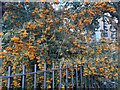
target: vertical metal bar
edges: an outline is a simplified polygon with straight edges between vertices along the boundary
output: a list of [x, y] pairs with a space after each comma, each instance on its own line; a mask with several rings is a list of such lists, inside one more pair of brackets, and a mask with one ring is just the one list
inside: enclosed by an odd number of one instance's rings
[[[93, 83], [93, 74], [91, 77], [91, 81], [92, 87], [90, 88], [95, 88], [93, 86], [94, 81]], [[93, 89], [93, 90], [94, 90], [95, 89]]]
[[78, 76], [77, 65], [76, 66], [76, 88], [78, 88]]
[[80, 85], [82, 90], [82, 72], [83, 74], [82, 70], [82, 66], [80, 66]]
[[90, 74], [88, 77], [88, 89], [90, 89], [90, 83], [91, 85], [90, 80]]
[[52, 86], [53, 90], [54, 90], [54, 62], [52, 65], [53, 72], [52, 70]]
[[73, 67], [72, 69], [72, 90], [74, 90], [73, 87], [74, 86], [73, 77], [74, 71], [73, 73], [74, 69]]
[[11, 66], [9, 66], [8, 69], [8, 84], [7, 90], [10, 90], [11, 78], [11, 77], [9, 77], [10, 76], [11, 76]]
[[68, 63], [66, 63], [66, 88], [68, 88]]
[[22, 90], [25, 90], [25, 65], [23, 65], [23, 70], [22, 75], [23, 73], [22, 78]]
[[34, 68], [34, 90], [36, 90], [36, 84], [37, 72], [36, 74], [37, 70], [37, 65], [35, 63]]
[[61, 62], [60, 63], [60, 90], [62, 86], [62, 73]]
[[84, 76], [84, 80], [85, 90], [87, 88], [86, 83], [86, 76]]
[[44, 90], [46, 90], [46, 63], [44, 63]]
[[[102, 90], [103, 89], [102, 84], [102, 82], [99, 82], [99, 84], [96, 80], [97, 85], [98, 83], [98, 88], [100, 88], [100, 90]], [[97, 77], [97, 79], [98, 79], [98, 78]]]
[[91, 76], [91, 88], [93, 88], [93, 76]]
[[95, 90], [95, 77], [93, 75], [93, 87]]

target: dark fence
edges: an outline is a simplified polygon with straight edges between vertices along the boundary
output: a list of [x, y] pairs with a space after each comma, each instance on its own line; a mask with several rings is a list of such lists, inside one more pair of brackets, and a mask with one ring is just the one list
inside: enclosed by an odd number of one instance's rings
[[[109, 82], [102, 82], [102, 83], [98, 81], [97, 82], [96, 76], [91, 76], [87, 77], [83, 76], [83, 66], [78, 66], [77, 64], [74, 68], [74, 66], [69, 66], [69, 63], [68, 65], [67, 63], [65, 68], [62, 68], [61, 62], [59, 65], [59, 68], [55, 68], [54, 66], [54, 62], [52, 65], [52, 68], [49, 70], [47, 70], [46, 66], [46, 62], [44, 65], [44, 70], [37, 70], [37, 66], [35, 63], [34, 68], [34, 72], [32, 72], [26, 73], [25, 70], [26, 72], [26, 68], [27, 67], [23, 66], [23, 69], [21, 74], [15, 74], [13, 75], [11, 70], [11, 66], [8, 67], [8, 75], [6, 76], [1, 76], [0, 78], [4, 79], [8, 79], [7, 88], [9, 90], [10, 90], [12, 78], [16, 76], [21, 76], [22, 78], [22, 82], [21, 86], [23, 90], [24, 89], [26, 88], [25, 84], [26, 86], [25, 82], [26, 84], [26, 75], [30, 74], [33, 75], [34, 75], [34, 82], [33, 80], [34, 86], [34, 90], [36, 90], [37, 86], [37, 75], [38, 73], [42, 73], [44, 74], [44, 78], [43, 85], [45, 90], [47, 88], [46, 79], [47, 78], [46, 74], [49, 72], [53, 73], [52, 74], [52, 83], [51, 88], [54, 90], [55, 88], [55, 73], [56, 69], [58, 71], [60, 71], [59, 80], [60, 80], [59, 87], [57, 88], [62, 88], [63, 83], [62, 82], [62, 72], [65, 72], [66, 74], [65, 80], [64, 84], [65, 88], [68, 88], [68, 82], [69, 82], [68, 80], [69, 68], [73, 69], [73, 71], [71, 75], [72, 90], [73, 89], [79, 88], [84, 89], [85, 89], [85, 88], [97, 90], [97, 89], [104, 90], [108, 90], [106, 89], [99, 89], [102, 88], [114, 88], [111, 90], [115, 89], [113, 90], [117, 90], [116, 87], [115, 82], [113, 82], [109, 83], [113, 86], [111, 87], [107, 86], [107, 84], [105, 84]], [[73, 72], [75, 72], [75, 75], [73, 75]], [[79, 67], [79, 71], [78, 73], [78, 69]]]

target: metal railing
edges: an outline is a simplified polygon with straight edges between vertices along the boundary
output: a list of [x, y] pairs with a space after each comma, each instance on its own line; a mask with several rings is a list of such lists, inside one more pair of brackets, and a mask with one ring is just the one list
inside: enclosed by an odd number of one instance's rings
[[[27, 74], [25, 65], [23, 65], [22, 72], [21, 74], [15, 74], [13, 75], [12, 73], [11, 66], [8, 67], [8, 75], [6, 76], [0, 76], [0, 78], [9, 80], [7, 82], [7, 90], [10, 90], [11, 86], [11, 82], [13, 77], [17, 76], [21, 76], [22, 78], [22, 82], [21, 86], [23, 90], [24, 89], [26, 88], [26, 75], [30, 74], [33, 75], [34, 75], [34, 80], [33, 82], [34, 90], [36, 90], [37, 86], [37, 74], [39, 73], [43, 73], [44, 75], [43, 85], [45, 90], [47, 87], [46, 81], [47, 75], [45, 75], [49, 72], [53, 73], [52, 74], [52, 82], [51, 86], [53, 90], [54, 90], [55, 86], [55, 73], [56, 69], [58, 71], [60, 71], [59, 80], [60, 80], [59, 85], [58, 89], [59, 88], [62, 88], [63, 83], [62, 82], [62, 72], [65, 70], [66, 77], [64, 78], [65, 80], [65, 88], [68, 88], [68, 80], [69, 68], [73, 69], [72, 70], [71, 78], [72, 88], [82, 88], [80, 89], [85, 88], [101, 88], [96, 86], [99, 84], [97, 83], [96, 82], [93, 77], [91, 81], [90, 78], [82, 78], [84, 77], [83, 74], [83, 66], [78, 66], [77, 64], [74, 68], [74, 66], [69, 66], [68, 62], [67, 64], [66, 62], [66, 67], [64, 68], [62, 68], [62, 64], [60, 62], [59, 67], [60, 68], [55, 68], [54, 63], [52, 63], [52, 68], [48, 70], [46, 67], [46, 62], [44, 65], [44, 70], [37, 70], [37, 66], [35, 63], [34, 67], [34, 71], [32, 72], [28, 72]], [[75, 73], [75, 77], [73, 73], [73, 71]], [[78, 73], [78, 69], [79, 67], [79, 71]]]

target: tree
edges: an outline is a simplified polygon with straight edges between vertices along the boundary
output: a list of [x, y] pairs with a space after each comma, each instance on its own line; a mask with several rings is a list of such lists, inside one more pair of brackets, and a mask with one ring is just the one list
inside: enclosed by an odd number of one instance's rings
[[[54, 67], [58, 67], [59, 62], [62, 62], [62, 66], [65, 67], [65, 63], [67, 62], [72, 66], [76, 64], [83, 65], [84, 65], [84, 76], [95, 75], [103, 76], [107, 78], [110, 77], [114, 79], [116, 79], [118, 75], [117, 72], [118, 68], [117, 67], [117, 62], [116, 53], [113, 53], [115, 50], [110, 47], [115, 45], [110, 40], [106, 40], [104, 37], [98, 42], [94, 41], [93, 42], [91, 37], [95, 34], [95, 29], [98, 28], [98, 19], [103, 16], [104, 11], [115, 12], [115, 8], [103, 2], [91, 3], [86, 2], [84, 3], [77, 9], [73, 13], [73, 9], [66, 9], [64, 8], [59, 11], [55, 11], [52, 5], [54, 4], [52, 3], [44, 2], [44, 4], [40, 3], [6, 3], [7, 10], [6, 11], [3, 17], [3, 52], [1, 52], [3, 60], [3, 75], [6, 75], [6, 73], [8, 66], [12, 66], [13, 74], [18, 73], [20, 73], [22, 69], [21, 65], [26, 65], [26, 72], [29, 72], [33, 70], [33, 64], [37, 64], [38, 68], [39, 69], [43, 70], [44, 69], [43, 64], [45, 63], [47, 64], [47, 68], [50, 69], [53, 62], [54, 62], [56, 66]], [[21, 81], [21, 77], [16, 78], [15, 76], [12, 83], [14, 88], [15, 87], [20, 87]], [[29, 76], [26, 76], [27, 80], [27, 85], [29, 88], [29, 84], [32, 88], [32, 83], [33, 77]], [[38, 84], [42, 84], [43, 76], [41, 73], [37, 78], [37, 82]], [[51, 83], [49, 82], [53, 79], [51, 79], [51, 75], [48, 75], [48, 87]], [[56, 85], [54, 86], [58, 87], [58, 83], [59, 83], [58, 79], [56, 79]], [[3, 80], [3, 85], [6, 85], [6, 80]], [[38, 8], [39, 4], [42, 4], [42, 7]], [[56, 78], [60, 77], [56, 73]], [[53, 3], [56, 4], [58, 4], [58, 2]], [[63, 79], [65, 76], [64, 74]], [[81, 6], [84, 5], [84, 7]], [[70, 86], [71, 88], [71, 83]]]

